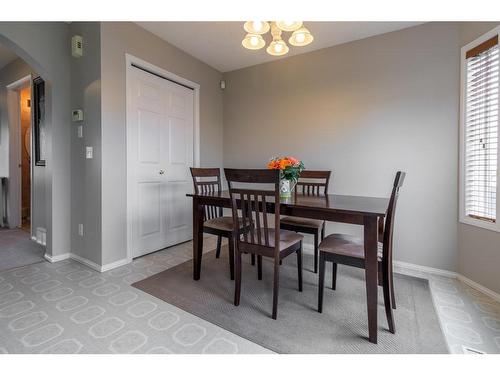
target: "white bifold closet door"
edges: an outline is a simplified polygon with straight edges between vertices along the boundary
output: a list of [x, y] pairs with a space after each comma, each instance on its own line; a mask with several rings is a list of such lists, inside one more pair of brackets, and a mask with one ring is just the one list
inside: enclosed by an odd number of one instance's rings
[[130, 170], [129, 183], [130, 190], [132, 256], [136, 257], [192, 239], [191, 201], [185, 195], [192, 190], [192, 182], [188, 168], [193, 165], [194, 90], [133, 67], [130, 79], [129, 112], [129, 156]]

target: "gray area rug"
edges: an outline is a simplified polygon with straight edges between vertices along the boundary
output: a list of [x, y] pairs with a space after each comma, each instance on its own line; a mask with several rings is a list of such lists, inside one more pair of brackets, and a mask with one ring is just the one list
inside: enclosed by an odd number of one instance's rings
[[40, 262], [44, 260], [45, 248], [32, 240], [29, 233], [20, 229], [0, 229], [0, 271], [32, 264]]
[[388, 332], [383, 303], [382, 291], [379, 287], [379, 329], [377, 346], [367, 341], [367, 316], [364, 271], [350, 267], [339, 265], [336, 291], [331, 290], [331, 267], [327, 267], [323, 314], [317, 313], [317, 275], [312, 272], [312, 254], [304, 254], [303, 293], [297, 291], [297, 281], [296, 256], [291, 256], [284, 260], [280, 270], [280, 290], [277, 320], [271, 319], [272, 301], [272, 262], [263, 260], [263, 280], [257, 280], [257, 269], [249, 264], [249, 256], [243, 256], [242, 291], [240, 306], [233, 306], [234, 281], [230, 281], [227, 256], [227, 249], [223, 249], [221, 259], [216, 259], [214, 251], [203, 255], [201, 279], [197, 281], [192, 280], [192, 261], [188, 261], [131, 285], [137, 288], [236, 334], [278, 353], [448, 353], [447, 347], [432, 300], [427, 280], [400, 275], [395, 276], [397, 310], [395, 310], [396, 334]]

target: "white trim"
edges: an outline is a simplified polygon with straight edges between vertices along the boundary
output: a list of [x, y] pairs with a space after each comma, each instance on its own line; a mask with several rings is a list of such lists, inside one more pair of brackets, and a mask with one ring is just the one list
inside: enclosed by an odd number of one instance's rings
[[70, 253], [65, 253], [60, 255], [54, 256], [52, 256], [47, 253], [45, 253], [44, 256], [45, 259], [51, 263], [53, 263], [68, 259], [72, 258]]
[[394, 261], [394, 269], [395, 273], [403, 274], [406, 275], [415, 276], [415, 271], [420, 273], [416, 276], [420, 276], [424, 278], [428, 278], [426, 274], [430, 275], [434, 275], [451, 278], [454, 278], [464, 283], [488, 296], [496, 301], [500, 303], [500, 294], [495, 292], [488, 288], [474, 281], [459, 273], [451, 271], [435, 268], [404, 262], [398, 261]]
[[101, 266], [101, 268], [100, 272], [105, 272], [122, 266], [127, 264], [131, 262], [128, 258], [126, 258]]
[[71, 252], [70, 257], [71, 259], [76, 261], [87, 266], [92, 269], [96, 271], [101, 272], [101, 266], [94, 262], [82, 257], [72, 253]]
[[[461, 48], [461, 63], [460, 86], [460, 110], [459, 165], [459, 221], [462, 223], [486, 229], [500, 232], [500, 198], [500, 179], [497, 178], [497, 205], [496, 209], [497, 215], [497, 219], [496, 223], [492, 223], [478, 219], [474, 219], [465, 215], [465, 167], [464, 158], [465, 152], [464, 148], [465, 134], [465, 102], [466, 62], [466, 52], [481, 43], [497, 35], [500, 37], [500, 25], [492, 30], [484, 34]], [[497, 155], [498, 159], [498, 166], [500, 166], [500, 153]], [[500, 101], [499, 103], [499, 112], [500, 110]], [[497, 170], [497, 177], [499, 174]]]
[[51, 263], [62, 261], [67, 259], [71, 259], [80, 263], [96, 271], [100, 272], [104, 272], [120, 267], [129, 263], [128, 259], [124, 259], [101, 266], [96, 263], [89, 260], [85, 258], [72, 253], [66, 253], [56, 256], [52, 256], [45, 252], [44, 258]]
[[31, 86], [31, 78], [32, 78], [31, 74], [19, 79], [5, 87], [9, 90], [17, 90], [21, 88], [25, 88], [22, 86], [26, 86], [29, 83]]
[[496, 301], [496, 302], [500, 302], [500, 294], [495, 292], [472, 280], [460, 274], [457, 274], [457, 279], [468, 285], [473, 288], [483, 293]]
[[415, 272], [440, 276], [452, 278], [457, 278], [457, 273], [452, 271], [435, 268], [401, 261], [393, 261], [394, 268], [394, 272], [400, 274], [414, 276]]
[[193, 124], [194, 128], [193, 135], [193, 163], [196, 168], [200, 165], [200, 85], [161, 68], [130, 54], [125, 53], [126, 69], [126, 124], [127, 162], [127, 232], [126, 236], [127, 248], [127, 262], [131, 262], [133, 258], [132, 253], [132, 226], [131, 197], [129, 193], [131, 190], [131, 182], [129, 178], [131, 173], [130, 168], [132, 161], [129, 153], [131, 138], [130, 134], [131, 130], [130, 115], [129, 113], [131, 105], [130, 90], [130, 81], [132, 64], [134, 64], [168, 79], [189, 87], [193, 89], [194, 93], [194, 113]]
[[70, 258], [80, 263], [85, 265], [94, 270], [102, 273], [129, 263], [128, 259], [124, 259], [101, 266], [96, 263], [85, 258], [72, 253], [71, 252], [70, 257]]
[[[460, 281], [481, 292], [500, 303], [500, 294], [468, 278], [463, 275], [453, 271], [445, 270], [421, 265], [400, 261], [394, 261], [394, 272], [400, 274], [428, 279], [428, 275], [433, 275], [455, 279]], [[313, 249], [313, 244], [303, 244], [303, 249]]]

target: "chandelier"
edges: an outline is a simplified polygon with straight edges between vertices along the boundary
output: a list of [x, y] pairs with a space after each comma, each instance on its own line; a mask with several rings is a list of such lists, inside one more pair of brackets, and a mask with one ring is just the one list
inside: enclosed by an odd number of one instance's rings
[[289, 48], [287, 44], [282, 38], [283, 32], [291, 32], [288, 42], [293, 46], [305, 46], [311, 43], [314, 38], [308, 29], [304, 27], [302, 21], [247, 21], [244, 25], [244, 29], [247, 33], [242, 42], [243, 47], [252, 50], [258, 50], [262, 48], [266, 45], [263, 35], [270, 31], [271, 32], [272, 40], [269, 44], [266, 50], [268, 54], [275, 56], [282, 56], [289, 52]]

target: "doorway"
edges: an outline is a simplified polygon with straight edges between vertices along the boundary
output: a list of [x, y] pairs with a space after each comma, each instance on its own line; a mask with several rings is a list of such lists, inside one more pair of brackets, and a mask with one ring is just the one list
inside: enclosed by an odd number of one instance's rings
[[20, 90], [20, 127], [21, 169], [21, 228], [27, 232], [31, 232], [31, 130], [31, 87], [26, 87]]
[[9, 125], [10, 140], [9, 141], [9, 173], [10, 171], [9, 182], [8, 215], [10, 228], [20, 228], [28, 232], [32, 238], [31, 220], [32, 214], [32, 104], [31, 98], [32, 96], [32, 77], [29, 75], [7, 86]]
[[197, 144], [198, 94], [199, 86], [192, 84], [188, 85], [185, 80], [173, 79], [171, 74], [149, 64], [136, 61], [127, 65], [127, 124], [128, 218], [128, 260], [192, 239], [191, 203], [186, 196], [192, 189], [189, 167], [196, 165]]

